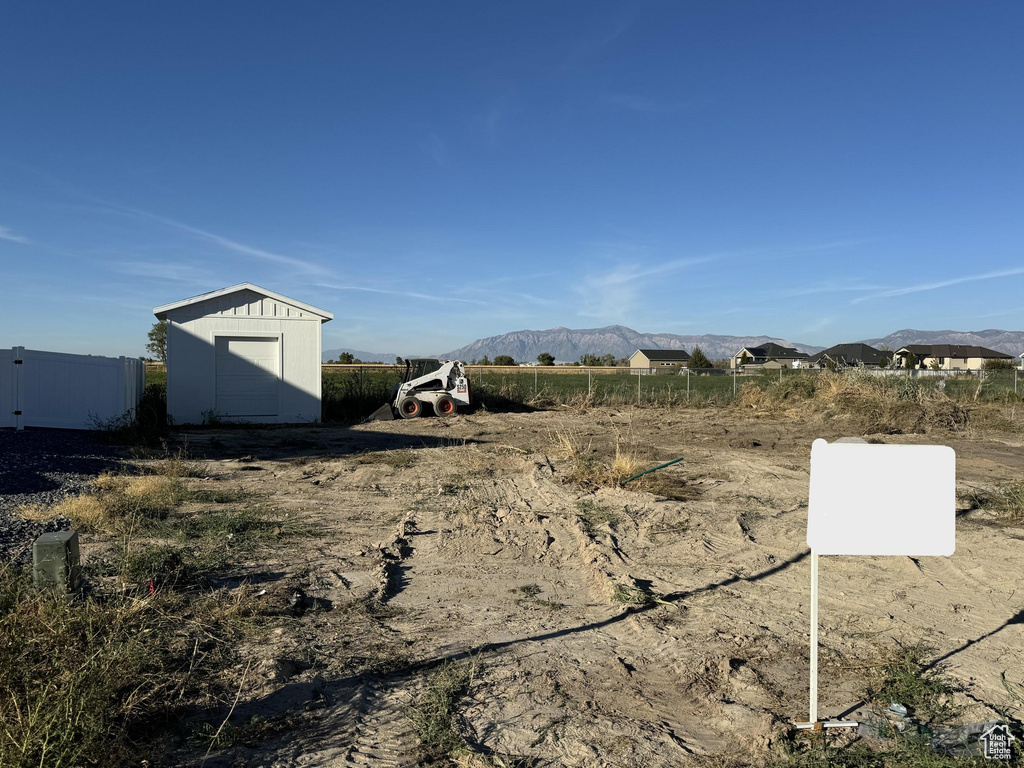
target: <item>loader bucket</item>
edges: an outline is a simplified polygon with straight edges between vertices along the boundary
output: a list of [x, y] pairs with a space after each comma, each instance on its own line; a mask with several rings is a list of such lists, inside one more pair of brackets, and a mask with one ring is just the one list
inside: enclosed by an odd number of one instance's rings
[[395, 419], [395, 415], [390, 403], [386, 403], [372, 413], [367, 419], [368, 422], [377, 421], [387, 421]]

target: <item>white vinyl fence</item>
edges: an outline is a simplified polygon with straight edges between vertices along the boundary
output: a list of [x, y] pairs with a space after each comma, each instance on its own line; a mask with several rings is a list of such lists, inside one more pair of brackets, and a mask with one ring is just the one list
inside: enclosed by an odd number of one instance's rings
[[29, 350], [21, 346], [0, 350], [0, 427], [42, 427], [76, 429], [93, 429], [101, 422], [124, 415], [138, 405], [145, 384], [145, 366], [141, 360], [123, 357], [113, 358]]

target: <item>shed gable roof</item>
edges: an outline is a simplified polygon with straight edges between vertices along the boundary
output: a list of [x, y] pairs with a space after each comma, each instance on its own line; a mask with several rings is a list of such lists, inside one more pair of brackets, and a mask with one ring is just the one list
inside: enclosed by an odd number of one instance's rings
[[[153, 311], [158, 319], [165, 320], [169, 313], [188, 308], [194, 308], [197, 316], [208, 314], [238, 314], [237, 307], [248, 307], [256, 301], [261, 303], [261, 310], [256, 312], [246, 311], [240, 314], [254, 314], [260, 316], [301, 317], [306, 314], [318, 317], [322, 323], [333, 319], [333, 313], [247, 282], [156, 307]], [[263, 298], [271, 301], [271, 306], [264, 309], [262, 303]], [[199, 305], [208, 302], [209, 306], [200, 310]], [[295, 316], [288, 313], [289, 308], [296, 310]]]

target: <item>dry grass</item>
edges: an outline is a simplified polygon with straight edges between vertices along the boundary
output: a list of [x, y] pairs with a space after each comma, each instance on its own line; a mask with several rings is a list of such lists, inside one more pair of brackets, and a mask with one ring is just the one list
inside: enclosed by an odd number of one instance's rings
[[69, 518], [79, 529], [91, 531], [101, 530], [108, 526], [110, 519], [108, 510], [96, 496], [80, 496], [66, 498], [49, 507], [34, 505], [20, 507], [16, 512], [22, 517], [32, 520], [47, 520], [55, 516], [63, 516]]
[[992, 491], [978, 491], [971, 493], [967, 500], [978, 508], [992, 511], [996, 513], [1000, 521], [1012, 525], [1018, 525], [1024, 523], [1024, 481], [1017, 481], [1004, 483]]
[[91, 597], [75, 601], [32, 589], [29, 576], [0, 568], [0, 748], [0, 765], [12, 768], [75, 768], [86, 765], [137, 766], [142, 757], [150, 758], [161, 751], [159, 723], [174, 723], [176, 711], [185, 704], [212, 705], [223, 699], [236, 681], [228, 671], [237, 663], [235, 648], [255, 631], [255, 602], [251, 589], [207, 593], [188, 598], [172, 590], [160, 590], [155, 594], [98, 589]]
[[50, 507], [23, 507], [18, 510], [19, 515], [31, 519], [47, 519], [56, 515], [65, 515], [81, 530], [114, 534], [121, 534], [125, 523], [136, 524], [140, 518], [149, 519], [161, 519], [184, 499], [186, 489], [184, 484], [176, 478], [159, 475], [131, 476], [106, 473], [93, 481], [93, 494], [67, 498]]
[[[649, 463], [643, 456], [644, 448], [628, 437], [617, 436], [614, 453], [608, 456], [595, 449], [592, 440], [567, 426], [555, 432], [551, 437], [552, 445], [555, 455], [569, 463], [569, 468], [565, 475], [568, 481], [585, 488], [602, 487], [617, 487], [623, 481], [642, 471]], [[634, 484], [630, 487], [636, 489], [646, 488], [642, 480]]]
[[203, 462], [193, 459], [190, 455], [187, 446], [179, 448], [174, 454], [169, 453], [163, 458], [153, 463], [150, 468], [155, 474], [170, 478], [199, 478], [206, 477], [207, 473]]
[[459, 701], [472, 685], [476, 672], [476, 662], [461, 664], [446, 662], [427, 680], [426, 685], [411, 708], [410, 715], [423, 748], [431, 758], [438, 759], [450, 758], [458, 754], [467, 752], [465, 742], [458, 732], [456, 725], [456, 709]]
[[850, 371], [840, 374], [827, 371], [819, 374], [794, 374], [768, 383], [751, 381], [743, 385], [735, 401], [739, 407], [765, 413], [773, 413], [796, 407], [813, 410], [828, 418], [849, 418], [854, 426], [865, 433], [901, 434], [926, 432], [930, 429], [961, 431], [969, 425], [971, 412], [968, 407], [951, 398], [927, 381], [904, 377], [881, 377]]
[[615, 454], [610, 467], [610, 480], [612, 484], [616, 485], [642, 471], [642, 465], [635, 446], [627, 448], [617, 441]]

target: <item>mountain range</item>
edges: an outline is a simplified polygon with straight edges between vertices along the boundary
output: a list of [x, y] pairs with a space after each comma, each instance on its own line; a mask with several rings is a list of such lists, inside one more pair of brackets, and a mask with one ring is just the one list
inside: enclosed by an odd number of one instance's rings
[[862, 340], [863, 342], [877, 348], [883, 344], [894, 351], [909, 344], [949, 344], [982, 346], [1017, 357], [1024, 352], [1024, 331], [1009, 331], [997, 329], [989, 329], [977, 331], [959, 331], [951, 330], [925, 331], [910, 329], [903, 329], [890, 334], [886, 337]]
[[[684, 335], [660, 333], [641, 333], [620, 324], [594, 329], [572, 329], [561, 327], [544, 330], [523, 330], [480, 339], [462, 347], [437, 356], [442, 359], [479, 360], [486, 356], [492, 359], [498, 355], [509, 355], [519, 362], [531, 362], [546, 351], [559, 361], [576, 362], [584, 354], [604, 355], [609, 353], [618, 358], [627, 357], [638, 349], [684, 349], [690, 353], [697, 345], [711, 360], [729, 358], [741, 348], [772, 342], [812, 354], [825, 348], [770, 336]], [[910, 344], [963, 344], [987, 347], [1016, 357], [1024, 352], [1024, 332], [993, 329], [974, 331], [901, 329], [884, 337], [858, 340], [877, 348], [884, 346], [894, 350]], [[323, 352], [323, 361], [336, 359], [344, 351], [361, 360], [394, 363], [396, 354], [332, 348]], [[835, 343], [850, 341], [842, 338]]]
[[640, 348], [673, 350], [684, 349], [690, 353], [698, 345], [709, 359], [718, 359], [730, 357], [743, 346], [753, 346], [771, 342], [809, 353], [820, 351], [823, 347], [798, 343], [770, 336], [683, 335], [660, 333], [641, 333], [620, 324], [596, 329], [572, 329], [561, 327], [545, 330], [524, 330], [478, 340], [440, 356], [447, 359], [469, 360], [508, 354], [519, 362], [535, 361], [539, 354], [546, 352], [559, 361], [570, 362], [578, 360], [584, 354], [604, 355], [609, 353], [618, 358], [628, 357]]

